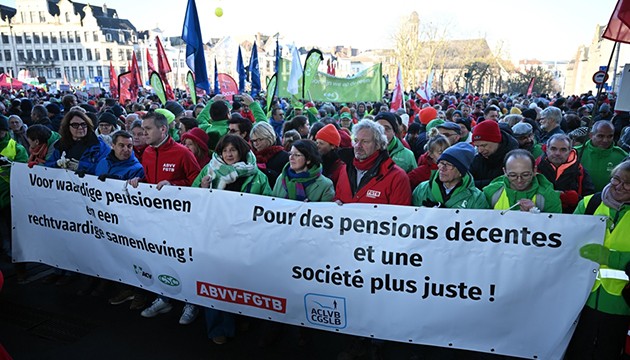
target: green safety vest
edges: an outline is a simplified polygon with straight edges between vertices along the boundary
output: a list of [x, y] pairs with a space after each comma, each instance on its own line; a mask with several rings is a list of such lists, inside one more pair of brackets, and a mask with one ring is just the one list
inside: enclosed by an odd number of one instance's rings
[[[600, 286], [611, 295], [620, 296], [623, 289], [628, 283], [628, 278], [624, 271], [620, 270], [612, 269], [605, 265], [600, 265], [600, 269], [598, 275], [591, 292], [595, 292]], [[630, 251], [630, 216], [623, 216], [615, 226], [612, 233], [609, 226], [606, 227], [604, 246], [612, 251]], [[610, 210], [602, 201], [593, 214], [610, 218]], [[593, 195], [584, 198], [584, 205], [587, 206]]]
[[[17, 142], [11, 138], [8, 142], [6, 147], [0, 152], [0, 156], [3, 156], [7, 158], [11, 161], [15, 159], [17, 152]], [[10, 168], [8, 167], [2, 167], [0, 170], [0, 179], [8, 183], [9, 182]]]
[[[497, 210], [506, 210], [510, 208], [511, 206], [508, 199], [505, 187], [504, 187], [499, 198], [493, 208]], [[536, 197], [537, 199], [536, 193], [531, 200], [537, 205], [536, 202]]]

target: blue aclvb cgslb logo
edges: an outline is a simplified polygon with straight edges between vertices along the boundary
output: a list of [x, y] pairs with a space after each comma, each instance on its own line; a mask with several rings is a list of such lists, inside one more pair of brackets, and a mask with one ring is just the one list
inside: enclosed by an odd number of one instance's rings
[[341, 329], [345, 328], [347, 324], [346, 311], [346, 303], [345, 298], [340, 297], [309, 293], [305, 295], [305, 308], [307, 321], [312, 324], [322, 326]]

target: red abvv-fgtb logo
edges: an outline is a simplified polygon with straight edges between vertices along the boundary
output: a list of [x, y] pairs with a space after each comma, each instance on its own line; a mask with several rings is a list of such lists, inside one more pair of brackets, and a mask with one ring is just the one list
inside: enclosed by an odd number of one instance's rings
[[208, 283], [197, 281], [197, 295], [206, 297], [221, 301], [230, 302], [250, 306], [282, 313], [286, 313], [286, 299], [252, 292], [245, 290], [225, 287]]

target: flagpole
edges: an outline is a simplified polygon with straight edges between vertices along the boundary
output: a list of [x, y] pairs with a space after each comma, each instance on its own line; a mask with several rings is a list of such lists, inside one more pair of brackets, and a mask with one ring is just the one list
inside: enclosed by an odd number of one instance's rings
[[[602, 84], [598, 86], [597, 94], [593, 111], [592, 116], [593, 117], [594, 117], [598, 114], [599, 110], [598, 102], [604, 86], [604, 82]], [[616, 40], [613, 45], [611, 53], [607, 64], [606, 70], [607, 74], [610, 70], [610, 65], [612, 61], [614, 53], [618, 43]], [[614, 72], [613, 70], [613, 76], [615, 76], [616, 70], [616, 68]]]

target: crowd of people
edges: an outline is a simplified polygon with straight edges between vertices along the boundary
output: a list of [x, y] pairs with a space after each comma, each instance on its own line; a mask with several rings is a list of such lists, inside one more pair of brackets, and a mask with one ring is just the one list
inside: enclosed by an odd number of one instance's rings
[[[107, 97], [79, 101], [74, 94], [56, 95], [39, 93], [4, 96], [0, 102], [0, 153], [3, 163], [0, 173], [0, 207], [5, 233], [10, 234], [9, 162], [74, 170], [78, 174], [125, 180], [134, 188], [141, 182], [155, 184], [157, 189], [170, 185], [208, 188], [249, 193], [301, 201], [390, 204], [407, 206], [600, 215], [609, 217], [604, 244], [591, 243], [582, 248], [579, 255], [600, 264], [602, 269], [625, 272], [630, 262], [629, 218], [624, 218], [630, 202], [630, 126], [630, 114], [615, 110], [615, 96], [586, 94], [578, 96], [510, 96], [503, 94], [438, 94], [428, 101], [411, 95], [402, 109], [390, 109], [387, 102], [327, 103], [290, 101], [276, 98], [269, 109], [263, 108], [264, 101], [243, 93], [237, 102], [219, 94], [194, 104], [187, 98], [160, 103], [156, 97], [148, 96], [123, 106]], [[630, 322], [630, 291], [625, 288], [629, 281], [613, 277], [602, 271], [587, 301], [567, 353], [567, 359], [620, 358]], [[161, 296], [149, 303], [150, 293], [120, 284], [109, 301], [114, 306], [128, 301], [147, 318], [172, 311], [173, 300]], [[236, 335], [237, 316], [214, 309], [204, 309], [209, 339], [220, 346]], [[378, 352], [379, 342], [361, 340], [363, 345], [342, 353], [339, 357], [349, 359], [364, 355], [366, 351]], [[180, 324], [191, 324], [202, 310], [193, 304], [184, 304]], [[81, 294], [103, 295], [108, 282], [90, 279]], [[58, 270], [43, 281], [63, 285], [77, 274]], [[23, 265], [16, 266], [18, 282], [25, 282], [27, 274]], [[10, 236], [3, 243], [2, 251], [10, 252]], [[272, 326], [269, 335], [278, 329]]]

